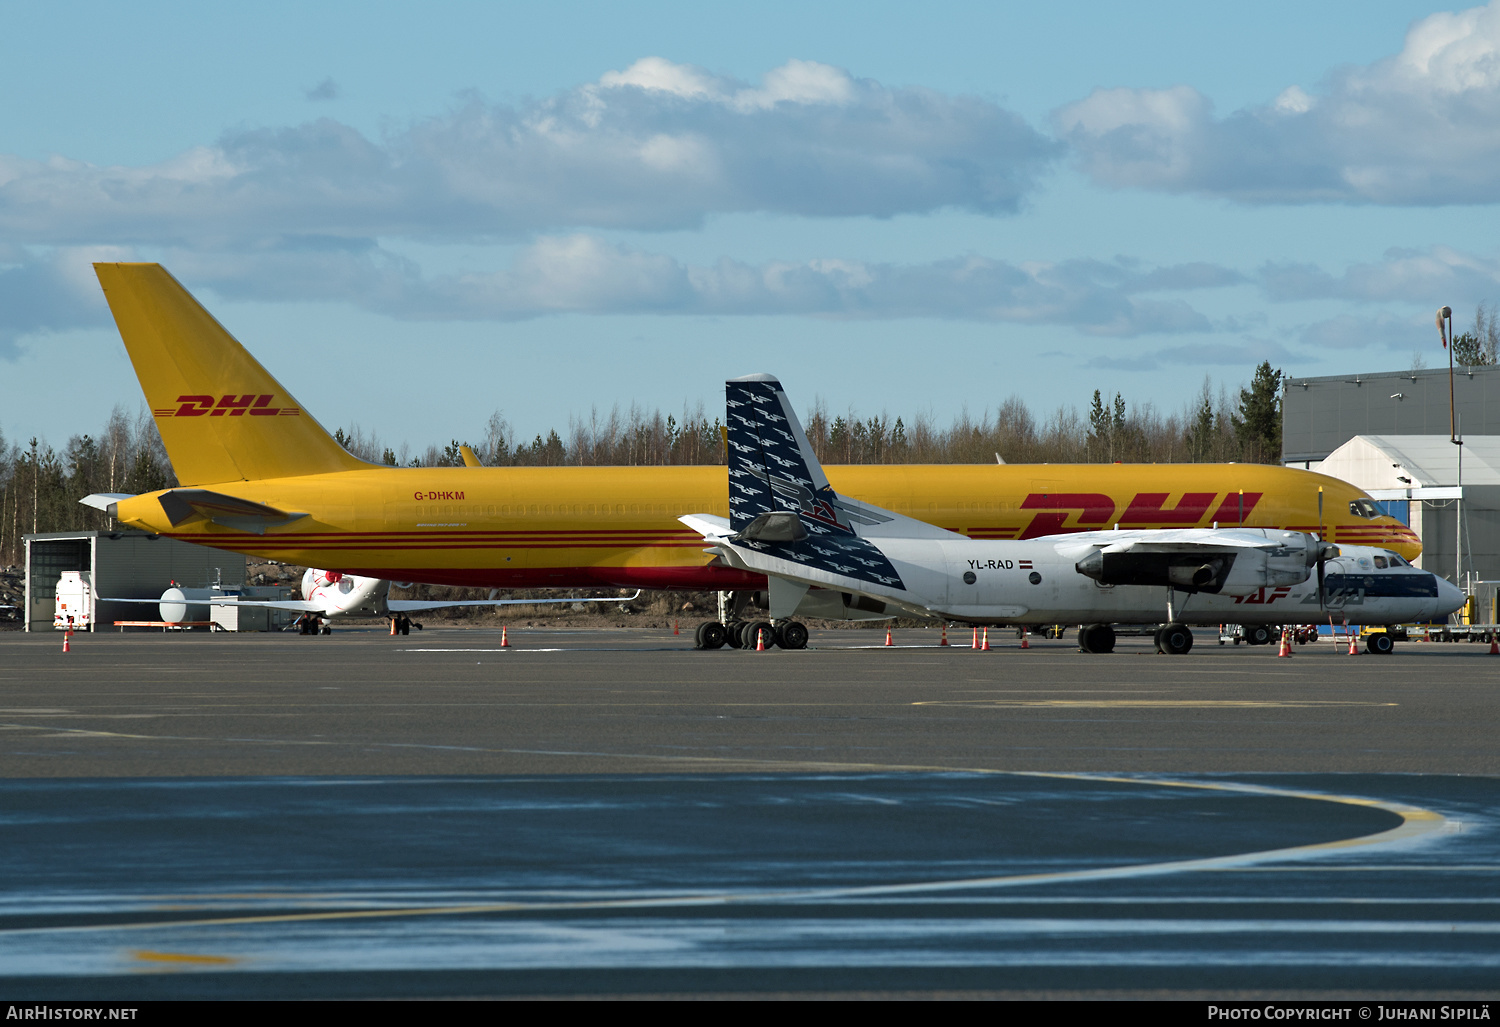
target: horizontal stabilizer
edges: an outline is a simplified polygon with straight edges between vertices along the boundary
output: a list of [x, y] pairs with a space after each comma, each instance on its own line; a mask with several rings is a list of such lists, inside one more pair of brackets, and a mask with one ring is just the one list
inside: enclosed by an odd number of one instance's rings
[[197, 517], [239, 530], [262, 534], [267, 528], [292, 522], [308, 515], [304, 513], [287, 512], [237, 497], [202, 489], [174, 489], [160, 495], [157, 500], [174, 528]]
[[89, 495], [79, 500], [80, 504], [106, 512], [112, 517], [116, 516], [115, 511], [115, 505], [122, 500], [135, 498], [134, 494], [99, 493]]

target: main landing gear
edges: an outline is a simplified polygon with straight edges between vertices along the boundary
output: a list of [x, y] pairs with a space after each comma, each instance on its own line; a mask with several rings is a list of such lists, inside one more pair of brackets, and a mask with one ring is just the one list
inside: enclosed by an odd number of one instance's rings
[[1175, 589], [1169, 585], [1166, 590], [1166, 604], [1168, 616], [1168, 622], [1157, 629], [1155, 636], [1156, 652], [1171, 655], [1182, 655], [1190, 651], [1193, 644], [1193, 635], [1186, 625], [1176, 620]]
[[718, 620], [700, 624], [695, 633], [695, 648], [707, 650], [723, 648], [726, 644], [737, 649], [756, 650], [759, 644], [765, 648], [802, 649], [807, 645], [808, 631], [802, 623], [790, 620], [747, 620], [743, 615], [750, 603], [751, 593], [743, 591], [718, 593]]
[[798, 621], [785, 621], [775, 624], [769, 621], [752, 621], [736, 620], [727, 625], [714, 621], [700, 624], [695, 633], [695, 647], [699, 649], [717, 649], [728, 645], [733, 648], [755, 650], [761, 642], [766, 649], [776, 645], [784, 649], [804, 649], [808, 640], [808, 629]]
[[1157, 651], [1164, 654], [1177, 655], [1185, 654], [1191, 650], [1193, 643], [1193, 635], [1186, 625], [1178, 623], [1169, 623], [1158, 628], [1155, 634], [1155, 640]]
[[406, 614], [395, 614], [390, 617], [392, 635], [409, 635], [411, 629], [414, 625], [419, 631], [423, 629], [422, 624], [412, 621]]
[[299, 617], [294, 623], [300, 635], [331, 635], [332, 631], [331, 624], [315, 613], [306, 613]]
[[1109, 624], [1092, 624], [1081, 627], [1079, 633], [1079, 647], [1082, 652], [1093, 654], [1106, 654], [1113, 651], [1116, 639], [1115, 632]]

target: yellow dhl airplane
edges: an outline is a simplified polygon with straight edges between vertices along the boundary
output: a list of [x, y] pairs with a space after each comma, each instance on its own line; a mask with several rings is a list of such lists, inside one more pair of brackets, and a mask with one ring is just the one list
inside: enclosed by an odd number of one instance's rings
[[[179, 488], [135, 496], [99, 495], [86, 499], [124, 524], [166, 536], [278, 560], [379, 578], [495, 588], [598, 586], [690, 590], [759, 589], [763, 578], [719, 564], [704, 553], [701, 537], [677, 521], [682, 514], [708, 512], [728, 516], [725, 466], [396, 468], [364, 462], [347, 452], [162, 266], [143, 263], [102, 263], [94, 266], [178, 478]], [[1343, 481], [1304, 471], [1264, 465], [996, 465], [831, 466], [825, 469], [837, 492], [980, 539], [1018, 539], [1097, 528], [1252, 526], [1318, 532], [1331, 541], [1387, 547], [1413, 559], [1421, 552], [1418, 538], [1397, 520], [1380, 514], [1369, 496]]]

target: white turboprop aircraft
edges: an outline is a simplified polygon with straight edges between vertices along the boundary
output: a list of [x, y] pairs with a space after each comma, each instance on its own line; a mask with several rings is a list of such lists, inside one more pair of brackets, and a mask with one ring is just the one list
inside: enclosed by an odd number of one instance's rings
[[169, 589], [159, 600], [99, 600], [129, 602], [160, 602], [163, 619], [169, 621], [188, 620], [188, 606], [229, 606], [278, 609], [301, 613], [296, 623], [301, 634], [331, 634], [330, 619], [347, 616], [389, 617], [395, 634], [408, 634], [414, 623], [408, 615], [421, 611], [457, 607], [485, 607], [563, 603], [627, 603], [640, 595], [639, 589], [632, 596], [600, 599], [584, 597], [540, 599], [496, 599], [453, 601], [402, 600], [388, 598], [392, 581], [311, 568], [305, 571], [301, 583], [302, 600], [279, 600], [244, 598], [231, 594], [212, 595], [209, 590]]
[[761, 632], [785, 648], [805, 647], [808, 631], [793, 616], [917, 615], [980, 624], [1084, 624], [1079, 641], [1085, 652], [1111, 652], [1117, 623], [1159, 624], [1156, 642], [1161, 652], [1186, 653], [1194, 640], [1188, 624], [1300, 624], [1321, 622], [1335, 612], [1357, 624], [1391, 624], [1440, 618], [1462, 606], [1465, 597], [1451, 583], [1411, 566], [1396, 553], [1364, 547], [1334, 546], [1309, 534], [1271, 529], [1206, 529], [1094, 531], [1015, 541], [978, 541], [834, 493], [778, 381], [769, 375], [754, 375], [727, 382], [730, 519], [700, 513], [682, 517], [728, 566], [767, 575], [771, 622], [727, 627], [715, 621], [699, 626], [697, 644], [718, 649], [731, 634], [747, 649]]

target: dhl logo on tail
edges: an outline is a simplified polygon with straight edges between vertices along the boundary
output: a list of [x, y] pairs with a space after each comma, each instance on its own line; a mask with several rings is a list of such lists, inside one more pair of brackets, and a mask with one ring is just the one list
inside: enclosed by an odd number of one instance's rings
[[242, 395], [228, 394], [216, 398], [209, 395], [181, 395], [177, 397], [178, 407], [174, 408], [169, 407], [152, 410], [155, 417], [232, 416], [242, 416], [248, 413], [253, 416], [300, 416], [300, 408], [293, 406], [271, 407], [272, 394], [252, 394]]

